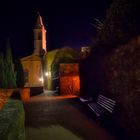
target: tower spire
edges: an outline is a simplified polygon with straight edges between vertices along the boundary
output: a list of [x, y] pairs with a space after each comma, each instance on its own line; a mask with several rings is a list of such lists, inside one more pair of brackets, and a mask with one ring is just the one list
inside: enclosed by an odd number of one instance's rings
[[34, 31], [34, 52], [32, 52], [36, 55], [41, 56], [45, 53], [43, 52], [46, 52], [46, 42], [47, 44], [46, 39], [46, 30], [44, 26], [42, 21], [42, 17], [40, 15], [38, 11], [37, 23], [36, 21], [36, 23]]
[[41, 17], [39, 12], [37, 12], [38, 16], [37, 21], [35, 27], [36, 29], [40, 29], [40, 28], [44, 27], [42, 20], [42, 17]]

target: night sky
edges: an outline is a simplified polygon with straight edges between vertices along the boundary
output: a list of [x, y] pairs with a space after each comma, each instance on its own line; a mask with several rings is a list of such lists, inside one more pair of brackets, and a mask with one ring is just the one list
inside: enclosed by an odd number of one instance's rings
[[91, 24], [94, 20], [94, 18], [99, 18], [97, 19], [103, 20], [105, 16], [107, 8], [108, 8], [112, 0], [92, 0], [92, 2], [87, 0], [79, 2], [68, 1], [62, 2], [61, 1], [57, 2], [51, 0], [47, 2], [47, 0], [45, 2], [41, 0], [35, 1], [29, 0], [28, 2], [19, 0], [17, 1], [4, 1], [4, 3], [0, 3], [0, 51], [4, 50], [6, 39], [9, 37], [11, 41], [11, 44], [14, 55], [21, 57], [29, 55], [33, 52], [33, 31], [37, 18], [37, 12], [39, 12], [43, 19], [43, 22], [47, 30], [48, 50], [51, 50], [65, 46], [68, 46], [76, 48], [83, 46], [92, 44], [92, 40], [96, 33], [95, 28]]

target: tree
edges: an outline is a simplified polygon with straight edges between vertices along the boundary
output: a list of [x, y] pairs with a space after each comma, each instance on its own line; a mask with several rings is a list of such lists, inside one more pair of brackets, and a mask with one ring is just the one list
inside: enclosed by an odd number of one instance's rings
[[5, 66], [3, 53], [0, 53], [0, 71], [1, 69], [0, 76], [0, 88], [6, 88], [7, 86], [7, 80], [5, 70]]
[[8, 39], [6, 43], [6, 47], [5, 60], [5, 72], [7, 79], [7, 88], [15, 88], [16, 86], [16, 75], [14, 69], [13, 59], [12, 54], [11, 47], [9, 39]]
[[17, 59], [15, 62], [14, 68], [16, 73], [16, 81], [17, 87], [21, 88], [24, 87], [25, 83], [25, 80], [23, 67], [21, 62], [20, 59]]
[[53, 61], [52, 66], [52, 71], [57, 73], [58, 76], [59, 64], [62, 63], [74, 63], [78, 61], [79, 57], [79, 56], [78, 52], [73, 49], [69, 47], [64, 47], [60, 49], [56, 55], [56, 56]]
[[102, 29], [98, 31], [96, 41], [97, 44], [96, 45], [100, 48], [101, 46], [101, 50], [105, 50], [112, 49], [117, 46], [126, 42], [132, 37], [139, 35], [140, 31], [140, 14], [139, 16], [140, 10], [139, 6], [140, 8], [139, 0], [113, 0], [113, 1], [108, 11], [107, 10], [106, 18], [103, 23]]
[[95, 27], [97, 31], [102, 29], [103, 25], [103, 24], [99, 19], [95, 18], [94, 17], [94, 22], [89, 24], [91, 24], [91, 25]]

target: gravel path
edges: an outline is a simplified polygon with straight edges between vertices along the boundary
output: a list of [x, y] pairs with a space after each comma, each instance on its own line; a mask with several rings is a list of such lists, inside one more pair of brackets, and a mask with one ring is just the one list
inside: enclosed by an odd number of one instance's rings
[[115, 140], [115, 138], [108, 132], [104, 129], [102, 128], [89, 117], [85, 114], [84, 114], [82, 110], [82, 105], [77, 101], [79, 100], [75, 98], [57, 97], [39, 96], [37, 97], [32, 97], [30, 101], [25, 103], [24, 105], [26, 114], [26, 140]]

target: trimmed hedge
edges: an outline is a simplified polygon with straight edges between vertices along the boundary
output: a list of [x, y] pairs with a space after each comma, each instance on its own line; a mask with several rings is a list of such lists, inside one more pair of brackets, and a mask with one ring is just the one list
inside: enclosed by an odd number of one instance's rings
[[24, 124], [25, 116], [22, 102], [18, 100], [9, 99], [5, 106], [4, 107], [0, 112], [0, 140], [25, 140], [25, 128]]

